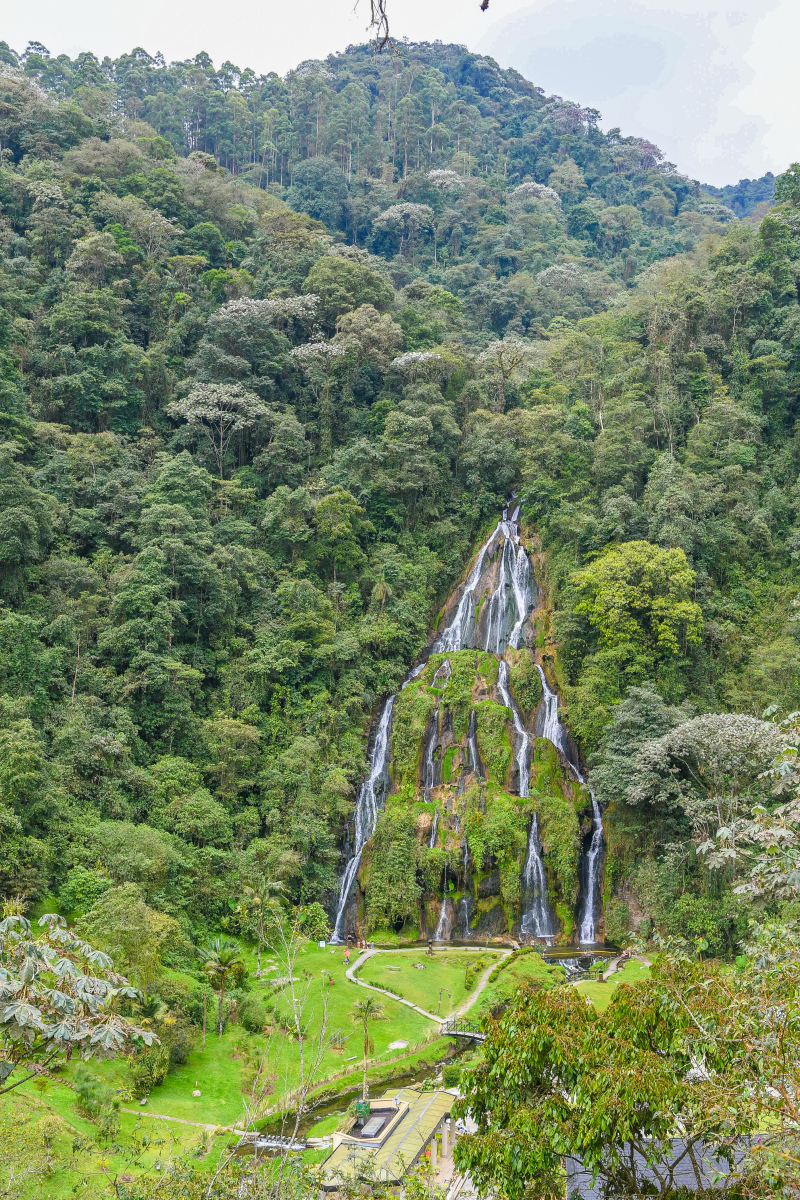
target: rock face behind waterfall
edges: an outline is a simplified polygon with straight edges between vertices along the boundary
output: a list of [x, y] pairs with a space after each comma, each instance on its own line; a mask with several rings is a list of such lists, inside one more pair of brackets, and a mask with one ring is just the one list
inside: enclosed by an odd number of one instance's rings
[[592, 816], [591, 799], [580, 780], [577, 749], [557, 719], [554, 695], [547, 681], [543, 690], [542, 628], [547, 628], [544, 598], [520, 535], [517, 510], [510, 509], [479, 549], [462, 584], [445, 604], [429, 657], [393, 699], [387, 744], [382, 746], [380, 724], [373, 739], [370, 778], [360, 790], [355, 818], [356, 832], [342, 877], [337, 932], [367, 934], [377, 940], [390, 931], [407, 939], [471, 940], [513, 934], [527, 941], [575, 941], [586, 898], [581, 896], [582, 860], [581, 824], [588, 829]]

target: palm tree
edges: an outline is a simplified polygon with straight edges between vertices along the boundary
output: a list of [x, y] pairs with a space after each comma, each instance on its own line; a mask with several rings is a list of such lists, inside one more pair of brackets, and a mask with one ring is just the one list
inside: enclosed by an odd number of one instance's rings
[[261, 953], [266, 939], [264, 926], [266, 911], [273, 902], [272, 893], [281, 891], [285, 886], [282, 881], [268, 879], [262, 875], [253, 881], [253, 886], [243, 887], [244, 897], [237, 907], [237, 912], [242, 920], [246, 922], [255, 934], [257, 942], [257, 969], [256, 976], [259, 980], [262, 976]]
[[212, 986], [219, 992], [218, 1007], [218, 1036], [222, 1037], [224, 1026], [224, 1000], [226, 984], [231, 975], [243, 970], [244, 964], [238, 943], [232, 939], [218, 937], [208, 942], [207, 946], [198, 950], [198, 954], [204, 964], [204, 969], [209, 976]]
[[367, 1071], [368, 1054], [374, 1051], [374, 1044], [369, 1035], [368, 1026], [370, 1022], [388, 1019], [383, 1003], [372, 997], [354, 1002], [351, 1012], [351, 1018], [355, 1024], [361, 1024], [363, 1028], [363, 1083], [362, 1100], [366, 1102], [368, 1094]]

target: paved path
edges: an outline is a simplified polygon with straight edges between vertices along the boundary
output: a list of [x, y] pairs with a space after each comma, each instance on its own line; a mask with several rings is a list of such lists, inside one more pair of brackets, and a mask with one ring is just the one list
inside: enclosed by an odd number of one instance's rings
[[[499, 963], [494, 960], [484, 971], [477, 985], [462, 1004], [452, 1012], [444, 1016], [438, 1016], [384, 988], [367, 983], [356, 976], [356, 971], [375, 955], [389, 953], [410, 953], [421, 957], [426, 953], [418, 947], [391, 949], [370, 949], [363, 952], [345, 972], [347, 978], [359, 986], [382, 994], [412, 1009], [427, 1018], [441, 1025], [450, 1019], [463, 1016], [474, 1004], [486, 986], [491, 973]], [[499, 955], [501, 961], [513, 953], [511, 949], [491, 948], [491, 952]], [[486, 952], [485, 948], [480, 949], [476, 947], [474, 951], [464, 947], [458, 947], [459, 951], [465, 950], [474, 953]]]
[[247, 1131], [214, 1123], [196, 1122], [148, 1110], [143, 1106], [134, 1109], [122, 1107], [119, 1111], [134, 1115], [148, 1117], [154, 1119], [171, 1122], [212, 1131], [218, 1129], [235, 1134], [242, 1135]]

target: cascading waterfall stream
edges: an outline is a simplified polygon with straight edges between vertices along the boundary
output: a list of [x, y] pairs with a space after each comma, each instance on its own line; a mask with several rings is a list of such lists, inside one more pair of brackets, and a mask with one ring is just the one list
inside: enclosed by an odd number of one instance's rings
[[498, 688], [504, 705], [511, 710], [513, 726], [516, 734], [517, 741], [515, 758], [518, 771], [518, 794], [525, 799], [529, 794], [529, 784], [530, 774], [528, 757], [530, 738], [522, 723], [517, 707], [510, 694], [509, 687], [509, 670], [507, 662], [501, 659], [499, 664], [498, 675]]
[[596, 943], [597, 921], [602, 909], [602, 875], [604, 836], [601, 809], [593, 793], [590, 789], [593, 828], [589, 849], [582, 859], [581, 878], [582, 892], [584, 899], [579, 921], [579, 942], [586, 945]]
[[[509, 516], [509, 506], [480, 549], [462, 591], [453, 618], [434, 643], [430, 652], [445, 653], [478, 648], [502, 657], [508, 646], [518, 650], [536, 591], [528, 555], [519, 537], [519, 504]], [[382, 712], [370, 758], [370, 773], [360, 789], [356, 805], [353, 849], [342, 876], [332, 942], [344, 941], [345, 914], [364, 848], [375, 831], [379, 808], [389, 785], [390, 734], [394, 697], [389, 697]], [[555, 937], [556, 921], [548, 903], [538, 815], [531, 820], [523, 878], [527, 899], [521, 925], [523, 933], [544, 938]], [[593, 826], [591, 841], [581, 861], [582, 906], [579, 919], [580, 943], [595, 941], [602, 882], [603, 844], [602, 812], [592, 794]], [[515, 741], [515, 758], [521, 798], [530, 795], [530, 738], [509, 690], [509, 665], [500, 657], [497, 688], [504, 704], [511, 710]], [[569, 756], [567, 735], [558, 718], [558, 698], [547, 683], [542, 667], [537, 665], [542, 682], [544, 702], [544, 736], [555, 745], [580, 783], [584, 779]], [[440, 703], [437, 705], [423, 752], [422, 789], [428, 803], [437, 784]], [[470, 771], [483, 777], [477, 737], [477, 718], [473, 707], [469, 717], [468, 752]], [[450, 936], [446, 884], [435, 935], [438, 941]], [[445, 689], [452, 670], [447, 658], [438, 668], [432, 684]], [[489, 560], [492, 582], [484, 603], [479, 605], [478, 591]], [[437, 844], [439, 809], [435, 809], [428, 847]], [[458, 919], [469, 931], [469, 904], [459, 903]], [[410, 671], [403, 688], [424, 670], [427, 655]], [[468, 849], [465, 844], [465, 873], [468, 867]], [[458, 789], [463, 792], [464, 773]]]
[[437, 926], [434, 935], [434, 941], [443, 941], [448, 940], [450, 931], [450, 923], [447, 914], [447, 867], [445, 862], [444, 885], [444, 889]]
[[[579, 944], [592, 944], [596, 942], [597, 922], [601, 910], [602, 876], [604, 836], [601, 810], [593, 792], [589, 789], [592, 806], [592, 835], [588, 850], [581, 858], [581, 889], [582, 901], [579, 919]], [[558, 717], [558, 696], [549, 686], [542, 666], [536, 664], [542, 683], [544, 706], [544, 724], [542, 736], [551, 741], [561, 753], [579, 782], [585, 785], [585, 778], [570, 758], [565, 730]]]
[[438, 806], [434, 811], [431, 832], [428, 845], [431, 849], [435, 847], [438, 830]]
[[437, 653], [444, 652], [456, 652], [465, 647], [472, 634], [475, 623], [475, 603], [474, 592], [482, 574], [484, 561], [489, 550], [497, 539], [502, 523], [498, 525], [486, 543], [481, 547], [472, 570], [465, 584], [464, 589], [453, 619], [434, 644], [433, 651]]
[[[487, 555], [494, 552], [502, 539], [497, 585], [486, 603], [486, 628], [481, 648], [491, 653], [502, 654], [509, 643], [517, 649], [524, 621], [531, 611], [530, 565], [527, 554], [520, 542], [518, 520], [520, 508], [517, 504], [510, 519], [506, 507], [495, 529], [479, 551], [472, 570], [466, 582], [453, 619], [434, 644], [433, 652], [454, 652], [466, 648], [478, 648], [478, 625], [475, 593], [483, 573]], [[509, 587], [513, 597], [513, 614], [509, 604]]]
[[[538, 821], [538, 815], [534, 814], [531, 822], [525, 863], [523, 870], [523, 882], [528, 902], [521, 919], [521, 930], [525, 935], [552, 939], [556, 932], [556, 922], [548, 901], [546, 875], [542, 857]], [[509, 690], [509, 668], [505, 660], [500, 660], [498, 674], [498, 689], [505, 706], [511, 709], [513, 725], [516, 735], [516, 758], [519, 780], [519, 795], [526, 798], [529, 794], [530, 775], [529, 758], [530, 738], [522, 723], [518, 710]]]
[[360, 789], [355, 810], [355, 831], [353, 855], [346, 865], [342, 879], [332, 941], [338, 943], [343, 940], [344, 917], [349, 893], [359, 866], [364, 847], [374, 832], [377, 821], [379, 801], [378, 785], [382, 783], [381, 797], [388, 781], [387, 763], [389, 754], [391, 721], [395, 697], [391, 696], [386, 702], [378, 726], [370, 760], [370, 773]]
[[473, 773], [480, 777], [482, 774], [477, 742], [477, 718], [474, 708], [470, 712], [468, 738], [468, 744], [471, 768]]
[[547, 882], [541, 852], [541, 842], [539, 830], [538, 814], [534, 813], [530, 826], [527, 853], [523, 873], [523, 884], [530, 901], [523, 913], [520, 926], [522, 934], [529, 937], [533, 936], [550, 940], [556, 936], [556, 922], [547, 898]]
[[432, 789], [436, 786], [437, 780], [436, 762], [434, 756], [439, 737], [438, 724], [440, 707], [438, 704], [432, 718], [432, 727], [426, 744], [423, 761], [423, 796], [425, 804], [430, 802]]

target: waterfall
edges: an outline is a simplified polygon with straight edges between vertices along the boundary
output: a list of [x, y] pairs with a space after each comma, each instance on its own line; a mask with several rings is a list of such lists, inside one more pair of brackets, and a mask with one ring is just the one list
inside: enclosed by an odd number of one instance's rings
[[[592, 806], [592, 834], [588, 850], [583, 853], [581, 864], [581, 891], [582, 899], [579, 920], [579, 944], [593, 944], [596, 940], [596, 922], [602, 907], [601, 900], [604, 837], [601, 810], [593, 792], [589, 789]], [[585, 779], [569, 756], [565, 730], [558, 717], [558, 698], [556, 693], [550, 688], [541, 665], [536, 664], [541, 678], [545, 710], [543, 736], [552, 742], [564, 757], [568, 765], [580, 783], [585, 784]]]
[[428, 846], [430, 849], [435, 847], [438, 829], [438, 806], [434, 811], [432, 826]]
[[445, 860], [444, 880], [443, 895], [437, 924], [433, 940], [438, 941], [448, 940], [450, 931], [450, 924], [447, 915], [447, 864]]
[[465, 647], [472, 637], [475, 621], [475, 602], [474, 591], [478, 584], [483, 570], [483, 564], [489, 550], [495, 543], [502, 529], [502, 522], [499, 522], [496, 528], [481, 548], [472, 570], [465, 584], [460, 601], [453, 619], [434, 644], [433, 652], [456, 652]]
[[468, 744], [471, 769], [480, 778], [482, 774], [477, 742], [477, 719], [474, 707], [470, 712], [468, 739]]
[[[547, 900], [547, 886], [539, 833], [538, 815], [534, 814], [530, 828], [526, 858], [523, 871], [523, 881], [528, 902], [522, 915], [521, 931], [524, 935], [551, 938], [555, 936], [556, 931], [554, 918]], [[519, 795], [526, 798], [529, 794], [530, 771], [528, 757], [530, 738], [522, 723], [517, 707], [510, 694], [508, 664], [501, 659], [498, 674], [498, 689], [505, 705], [511, 709], [514, 729], [517, 736], [516, 756], [519, 778]]]
[[499, 663], [498, 678], [498, 689], [505, 706], [511, 710], [514, 729], [517, 736], [516, 761], [518, 769], [519, 781], [518, 794], [522, 797], [527, 797], [529, 793], [529, 772], [528, 753], [530, 738], [522, 723], [518, 710], [509, 692], [509, 670], [508, 665], [502, 658]]
[[[519, 536], [519, 503], [510, 511], [511, 500], [491, 534], [479, 550], [463, 589], [453, 618], [434, 643], [432, 652], [453, 652], [483, 644], [487, 651], [501, 656], [508, 646], [518, 650], [524, 624], [532, 608], [533, 589], [530, 562]], [[390, 734], [394, 697], [389, 697], [382, 712], [370, 758], [370, 771], [359, 792], [355, 810], [355, 833], [353, 849], [342, 876], [332, 942], [343, 941], [345, 911], [365, 846], [375, 831], [379, 807], [388, 784]], [[540, 936], [552, 936], [555, 923], [547, 904], [544, 866], [542, 861], [538, 817], [533, 817], [523, 875], [530, 902], [522, 918], [523, 931]], [[600, 901], [603, 854], [603, 831], [601, 810], [592, 795], [593, 827], [591, 842], [582, 859], [581, 874], [583, 902], [579, 924], [581, 942], [594, 941]], [[498, 688], [504, 704], [511, 710], [515, 739], [515, 757], [521, 798], [529, 796], [530, 778], [529, 753], [531, 740], [509, 691], [509, 666], [501, 657], [498, 668]], [[558, 697], [548, 684], [539, 664], [544, 700], [544, 736], [556, 746], [581, 784], [585, 780], [569, 758], [566, 733], [558, 718]], [[439, 708], [438, 704], [423, 754], [423, 796], [428, 802], [437, 783], [438, 765], [435, 756], [439, 735]], [[488, 557], [500, 548], [493, 592], [487, 596], [480, 634], [477, 617], [480, 584]], [[468, 746], [470, 771], [482, 776], [474, 708], [469, 719]], [[437, 941], [449, 936], [446, 881], [436, 932]], [[436, 671], [433, 684], [446, 688], [452, 666], [446, 658]], [[427, 654], [407, 675], [403, 687], [420, 675], [427, 663]], [[434, 847], [438, 833], [438, 808], [434, 814], [429, 846]], [[468, 873], [468, 847], [464, 842], [465, 877]], [[463, 772], [457, 790], [462, 794], [465, 777]]]
[[[479, 551], [473, 567], [466, 581], [453, 619], [434, 644], [433, 652], [453, 652], [478, 644], [476, 624], [476, 590], [482, 577], [487, 554], [493, 552], [502, 539], [502, 548], [499, 562], [497, 585], [487, 600], [483, 647], [487, 652], [502, 654], [508, 644], [518, 648], [523, 625], [531, 610], [530, 565], [527, 554], [520, 541], [518, 522], [520, 507], [517, 503], [510, 519], [508, 507], [504, 508], [500, 521]], [[513, 606], [509, 602], [509, 589], [513, 598]]]
[[487, 606], [486, 630], [483, 649], [489, 652], [500, 654], [504, 648], [503, 642], [504, 628], [508, 611], [507, 594], [508, 565], [509, 555], [513, 558], [514, 552], [513, 542], [508, 537], [503, 545], [500, 560], [497, 586], [489, 599]]
[[450, 923], [447, 914], [447, 895], [445, 894], [442, 899], [438, 921], [433, 940], [438, 941], [448, 941], [450, 932]]
[[[502, 654], [508, 645], [518, 649], [523, 625], [531, 610], [530, 563], [527, 553], [520, 542], [516, 525], [501, 521], [501, 528], [506, 537], [500, 559], [497, 584], [487, 603], [486, 629], [483, 648], [488, 652]], [[513, 599], [513, 605], [509, 603], [509, 588]], [[509, 624], [514, 621], [509, 633]]]
[[544, 722], [542, 736], [556, 746], [567, 761], [571, 769], [582, 784], [584, 779], [574, 764], [570, 761], [567, 749], [566, 734], [558, 716], [558, 696], [550, 687], [542, 667], [537, 662], [536, 667], [541, 679], [544, 705]]
[[346, 865], [342, 879], [332, 941], [338, 943], [343, 940], [345, 910], [352, 885], [360, 863], [364, 846], [373, 835], [377, 821], [379, 800], [383, 793], [383, 788], [379, 788], [379, 784], [386, 785], [390, 743], [389, 738], [394, 701], [393, 695], [386, 702], [378, 726], [370, 759], [370, 773], [360, 789], [355, 808], [355, 835], [353, 853]]
[[534, 813], [530, 827], [527, 853], [523, 873], [523, 881], [525, 892], [529, 899], [521, 920], [521, 931], [524, 936], [551, 939], [556, 936], [556, 924], [547, 897], [547, 884], [541, 852], [538, 818], [538, 814]]
[[474, 906], [474, 900], [472, 895], [468, 894], [460, 899], [458, 907], [459, 923], [459, 936], [461, 940], [468, 940], [472, 937], [471, 924], [471, 919]]
[[593, 944], [596, 940], [596, 924], [598, 914], [601, 910], [601, 898], [604, 836], [601, 810], [593, 792], [590, 791], [592, 806], [592, 833], [589, 848], [583, 857], [581, 867], [581, 887], [583, 898], [583, 904], [579, 927], [579, 944]]
[[431, 732], [428, 737], [423, 758], [423, 797], [425, 802], [429, 804], [432, 790], [437, 784], [437, 766], [434, 756], [439, 736], [438, 726], [439, 710], [438, 704], [433, 715]]
[[517, 619], [509, 637], [509, 645], [513, 648], [518, 648], [522, 629], [525, 620], [529, 614], [531, 606], [530, 583], [530, 561], [524, 548], [520, 545], [515, 556], [511, 573], [511, 579], [515, 602]]

